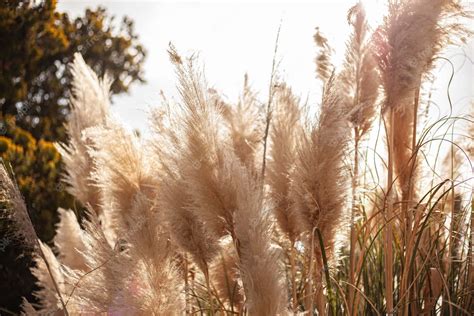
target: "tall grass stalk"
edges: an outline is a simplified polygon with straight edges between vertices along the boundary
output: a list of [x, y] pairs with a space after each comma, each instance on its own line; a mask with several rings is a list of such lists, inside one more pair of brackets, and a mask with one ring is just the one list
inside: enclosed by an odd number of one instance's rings
[[386, 194], [385, 198], [386, 208], [385, 220], [384, 247], [385, 280], [385, 289], [386, 311], [387, 314], [393, 314], [393, 237], [392, 227], [393, 211], [393, 194], [394, 186], [393, 173], [394, 167], [393, 163], [394, 149], [393, 151], [395, 133], [394, 126], [394, 109], [390, 107], [388, 117], [389, 124], [387, 133], [388, 139], [387, 143], [388, 145], [388, 162]]

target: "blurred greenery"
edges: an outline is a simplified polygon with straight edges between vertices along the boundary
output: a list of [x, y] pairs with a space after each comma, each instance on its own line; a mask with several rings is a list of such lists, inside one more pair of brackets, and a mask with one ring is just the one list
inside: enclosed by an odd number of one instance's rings
[[9, 125], [4, 136], [0, 136], [0, 155], [2, 159], [11, 165], [16, 178], [17, 183], [23, 195], [34, 224], [38, 235], [42, 240], [49, 241], [54, 237], [54, 225], [57, 221], [57, 216], [56, 211], [58, 207], [69, 208], [74, 208], [74, 200], [72, 196], [67, 193], [64, 186], [61, 181], [61, 172], [62, 168], [61, 157], [53, 143], [42, 139], [37, 140], [28, 132], [14, 125]]
[[3, 115], [9, 114], [17, 115], [17, 125], [31, 132], [35, 138], [43, 138], [49, 140], [65, 140], [65, 133], [63, 125], [69, 111], [68, 101], [70, 84], [72, 77], [66, 66], [72, 61], [74, 52], [80, 52], [88, 64], [101, 76], [107, 72], [114, 80], [110, 91], [114, 94], [128, 91], [131, 83], [135, 81], [144, 82], [142, 65], [145, 57], [145, 50], [138, 42], [133, 23], [129, 18], [124, 17], [120, 23], [115, 23], [114, 17], [109, 17], [105, 9], [100, 7], [96, 10], [86, 10], [85, 15], [72, 20], [67, 14], [56, 11], [56, 1], [47, 0], [38, 5], [34, 5], [29, 1], [16, 1], [5, 1], [0, 10], [0, 104]]
[[[50, 243], [54, 235], [54, 226], [57, 222], [57, 207], [82, 209], [67, 192], [61, 182], [63, 168], [60, 156], [52, 142], [67, 142], [64, 124], [70, 109], [68, 101], [72, 77], [67, 68], [75, 52], [81, 53], [88, 64], [100, 75], [109, 74], [113, 81], [111, 88], [112, 95], [127, 92], [132, 82], [144, 82], [143, 65], [146, 52], [140, 44], [132, 21], [126, 17], [117, 22], [102, 6], [94, 10], [87, 9], [83, 15], [73, 19], [65, 13], [56, 11], [56, 0], [34, 1], [12, 0], [0, 0], [0, 106], [2, 110], [0, 117], [0, 157], [13, 168], [18, 185], [24, 197], [39, 237], [44, 241]], [[32, 299], [31, 292], [34, 287], [34, 280], [28, 269], [32, 261], [19, 243], [9, 241], [0, 251], [0, 308], [17, 313], [22, 296]], [[0, 238], [6, 238], [8, 223], [4, 221], [0, 225]]]

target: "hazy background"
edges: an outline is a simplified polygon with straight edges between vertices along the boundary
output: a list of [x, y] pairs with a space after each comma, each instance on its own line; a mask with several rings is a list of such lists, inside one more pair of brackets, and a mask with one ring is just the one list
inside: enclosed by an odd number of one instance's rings
[[[315, 78], [315, 66], [313, 61], [316, 51], [312, 37], [317, 26], [327, 36], [336, 53], [336, 62], [342, 58], [349, 30], [346, 21], [347, 11], [355, 1], [323, 1], [301, 2], [279, 1], [278, 3], [241, 1], [222, 1], [218, 2], [200, 1], [93, 1], [59, 0], [58, 10], [67, 12], [73, 16], [84, 13], [85, 8], [102, 5], [119, 20], [124, 14], [132, 18], [141, 41], [149, 53], [144, 67], [147, 83], [143, 85], [134, 84], [128, 95], [115, 96], [113, 111], [131, 128], [147, 131], [147, 110], [160, 101], [160, 89], [169, 98], [176, 98], [174, 70], [168, 59], [167, 50], [169, 42], [173, 43], [182, 55], [198, 52], [204, 65], [209, 84], [233, 101], [241, 91], [244, 73], [248, 73], [251, 84], [262, 100], [266, 99], [277, 30], [281, 22], [278, 58], [280, 62], [280, 74], [304, 100], [308, 97], [310, 104], [317, 105], [320, 97], [320, 84]], [[474, 84], [473, 80], [474, 66], [471, 58], [474, 54], [474, 42], [472, 38], [467, 46], [449, 49], [444, 55], [453, 62], [455, 69], [451, 92], [456, 114], [468, 111], [473, 98]], [[445, 62], [439, 61], [440, 67], [434, 71], [433, 110], [431, 115], [435, 117], [447, 110], [447, 88], [452, 68]], [[367, 0], [369, 17], [374, 22], [381, 19], [383, 1]]]

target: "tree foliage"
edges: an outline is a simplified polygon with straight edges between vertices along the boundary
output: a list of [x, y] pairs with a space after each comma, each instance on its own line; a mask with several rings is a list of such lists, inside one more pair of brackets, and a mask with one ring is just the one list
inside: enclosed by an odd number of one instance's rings
[[32, 133], [35, 138], [44, 138], [48, 140], [65, 140], [63, 124], [69, 111], [68, 99], [71, 74], [65, 69], [71, 61], [75, 52], [80, 52], [88, 64], [100, 75], [107, 73], [114, 79], [111, 89], [112, 94], [126, 92], [134, 81], [144, 82], [142, 65], [145, 57], [145, 50], [138, 42], [133, 23], [129, 18], [125, 17], [118, 23], [101, 6], [96, 10], [87, 9], [84, 15], [71, 20], [67, 13], [56, 12], [56, 0], [47, 0], [38, 4], [29, 0], [5, 1], [0, 8], [0, 104], [3, 116], [8, 114], [17, 116], [17, 124]]
[[54, 235], [54, 225], [57, 220], [57, 216], [56, 211], [58, 207], [74, 209], [74, 199], [66, 192], [65, 187], [61, 181], [62, 173], [61, 175], [62, 166], [61, 157], [53, 143], [42, 139], [37, 140], [28, 132], [13, 124], [9, 125], [4, 136], [0, 136], [0, 156], [7, 164], [11, 165], [19, 187], [25, 198], [25, 201], [31, 214], [32, 220], [38, 234], [41, 239], [47, 241], [51, 240]]

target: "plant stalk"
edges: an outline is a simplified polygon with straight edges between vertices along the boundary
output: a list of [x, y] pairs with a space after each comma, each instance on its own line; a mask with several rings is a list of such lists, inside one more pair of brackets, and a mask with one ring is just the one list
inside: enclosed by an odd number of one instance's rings
[[385, 274], [385, 285], [386, 307], [386, 314], [393, 314], [393, 263], [392, 234], [392, 225], [391, 221], [393, 216], [393, 154], [394, 130], [393, 131], [394, 112], [393, 106], [390, 105], [389, 114], [388, 143], [388, 164], [387, 185], [386, 208], [386, 212], [385, 216], [386, 224], [384, 236], [385, 251], [384, 252]]
[[358, 151], [359, 143], [359, 139], [357, 133], [357, 129], [355, 129], [354, 159], [354, 169], [352, 181], [352, 205], [351, 220], [350, 235], [349, 276], [349, 282], [350, 284], [348, 288], [349, 306], [349, 315], [353, 316], [354, 301], [355, 297], [355, 288], [351, 285], [354, 285], [355, 281], [355, 250], [357, 239], [356, 225], [355, 220], [356, 214], [358, 207], [358, 198], [357, 193], [359, 170], [359, 165], [358, 167], [359, 159]]
[[293, 299], [292, 306], [294, 315], [296, 315], [298, 307], [298, 303], [296, 287], [296, 278], [295, 253], [294, 243], [292, 240], [290, 248], [290, 254], [289, 258], [291, 273], [292, 293], [292, 301]]

